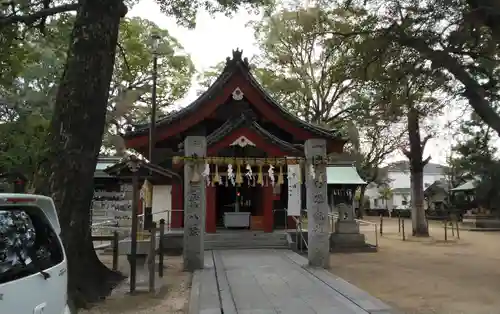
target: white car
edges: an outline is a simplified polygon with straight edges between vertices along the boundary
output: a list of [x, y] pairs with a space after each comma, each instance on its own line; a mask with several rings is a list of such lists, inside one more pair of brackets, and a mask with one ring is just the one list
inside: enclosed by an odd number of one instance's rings
[[67, 302], [67, 262], [63, 246], [59, 235], [61, 230], [54, 203], [50, 197], [26, 194], [6, 194], [0, 193], [0, 314], [71, 314]]

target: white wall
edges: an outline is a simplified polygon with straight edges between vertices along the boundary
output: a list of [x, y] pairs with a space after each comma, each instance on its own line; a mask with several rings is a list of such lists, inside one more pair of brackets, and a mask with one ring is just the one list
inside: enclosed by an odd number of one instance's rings
[[[390, 171], [388, 174], [389, 180], [389, 185], [391, 189], [411, 189], [410, 172], [402, 172]], [[381, 200], [379, 198], [379, 189], [375, 185], [368, 187], [365, 193], [370, 199], [370, 208], [386, 208], [385, 203]], [[436, 181], [447, 178], [443, 174], [435, 173], [433, 174], [424, 174], [423, 179], [424, 185], [424, 189], [429, 186]], [[394, 193], [392, 200], [388, 200], [388, 207], [401, 207], [404, 199], [403, 194], [398, 193]], [[411, 193], [408, 193], [407, 200], [409, 205], [411, 202]], [[378, 204], [376, 207], [374, 199], [378, 199]]]
[[[152, 203], [153, 221], [159, 224], [160, 219], [165, 219], [166, 223], [170, 223], [171, 219], [170, 215], [171, 205], [171, 200], [172, 198], [171, 193], [172, 189], [171, 185], [153, 185], [153, 196]], [[153, 213], [162, 211], [161, 213], [155, 214]], [[164, 211], [168, 210], [168, 212]]]

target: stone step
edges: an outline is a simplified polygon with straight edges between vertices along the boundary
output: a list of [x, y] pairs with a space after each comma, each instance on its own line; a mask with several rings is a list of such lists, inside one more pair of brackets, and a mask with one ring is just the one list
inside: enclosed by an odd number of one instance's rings
[[205, 234], [204, 239], [210, 241], [222, 241], [235, 239], [248, 240], [286, 240], [288, 235], [284, 234], [275, 234], [277, 235], [271, 234], [268, 235], [264, 234], [251, 235], [243, 234], [242, 235], [236, 234]]
[[205, 245], [211, 244], [230, 245], [246, 245], [244, 244], [251, 245], [267, 245], [265, 244], [274, 245], [286, 245], [289, 243], [286, 241], [227, 241], [223, 242], [219, 241], [204, 241]]
[[233, 247], [223, 246], [209, 246], [211, 247], [206, 247], [203, 249], [208, 250], [236, 250], [243, 249], [241, 250], [248, 249], [289, 249], [289, 247], [287, 246], [237, 246]]

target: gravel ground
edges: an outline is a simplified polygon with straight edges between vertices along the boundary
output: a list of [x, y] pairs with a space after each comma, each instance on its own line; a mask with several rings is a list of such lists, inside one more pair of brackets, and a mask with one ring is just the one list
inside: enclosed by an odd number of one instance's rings
[[[127, 293], [129, 288], [128, 283], [126, 280], [114, 290], [112, 294], [102, 303], [98, 304], [89, 310], [81, 311], [82, 314], [176, 314], [187, 313], [191, 281], [191, 274], [183, 271], [182, 256], [165, 256], [164, 278], [158, 278], [157, 281], [160, 288], [156, 295], [153, 295], [145, 292], [132, 296]], [[126, 274], [128, 273], [128, 263], [124, 257], [120, 257], [119, 264], [119, 270]], [[111, 265], [111, 256], [107, 255], [99, 256], [103, 262], [109, 266]]]
[[[448, 241], [444, 242], [444, 230], [441, 223], [431, 222], [431, 238], [409, 238], [403, 243], [397, 227], [397, 219], [384, 219], [384, 236], [379, 239], [380, 251], [375, 253], [331, 254], [332, 272], [386, 302], [395, 308], [406, 314], [500, 314], [500, 299], [498, 293], [500, 289], [500, 232], [476, 232], [460, 231], [460, 240], [452, 237], [450, 229]], [[373, 228], [363, 227], [369, 241], [374, 242]], [[406, 220], [405, 226], [408, 234], [411, 233], [411, 221]]]

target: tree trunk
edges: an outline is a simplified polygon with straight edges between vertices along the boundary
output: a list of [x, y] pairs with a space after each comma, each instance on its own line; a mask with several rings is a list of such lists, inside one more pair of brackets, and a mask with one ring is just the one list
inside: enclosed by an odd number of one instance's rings
[[412, 232], [413, 236], [429, 236], [427, 221], [425, 215], [424, 198], [424, 194], [423, 173], [411, 173], [411, 187], [412, 193], [411, 197], [412, 213]]
[[358, 212], [358, 219], [363, 219], [364, 215], [364, 197], [366, 190], [366, 185], [362, 185], [360, 188], [360, 198]]
[[412, 213], [412, 231], [413, 236], [429, 236], [427, 222], [425, 216], [424, 203], [424, 197], [423, 170], [425, 165], [430, 160], [423, 161], [422, 158], [425, 141], [423, 143], [421, 140], [419, 125], [419, 114], [417, 109], [412, 106], [409, 108], [408, 115], [408, 130], [410, 150], [405, 152], [410, 162], [411, 197]]
[[62, 230], [61, 234], [67, 255], [69, 281], [68, 296], [76, 308], [85, 307], [88, 303], [97, 301], [111, 292], [112, 287], [124, 277], [108, 269], [99, 261], [93, 246], [90, 227], [90, 209], [93, 192], [93, 177], [104, 130], [109, 88], [113, 70], [120, 18], [126, 13], [126, 8], [121, 0], [81, 0], [75, 21], [65, 67], [58, 89], [54, 111], [46, 141], [48, 158], [41, 166], [36, 192], [52, 196], [57, 208]]

